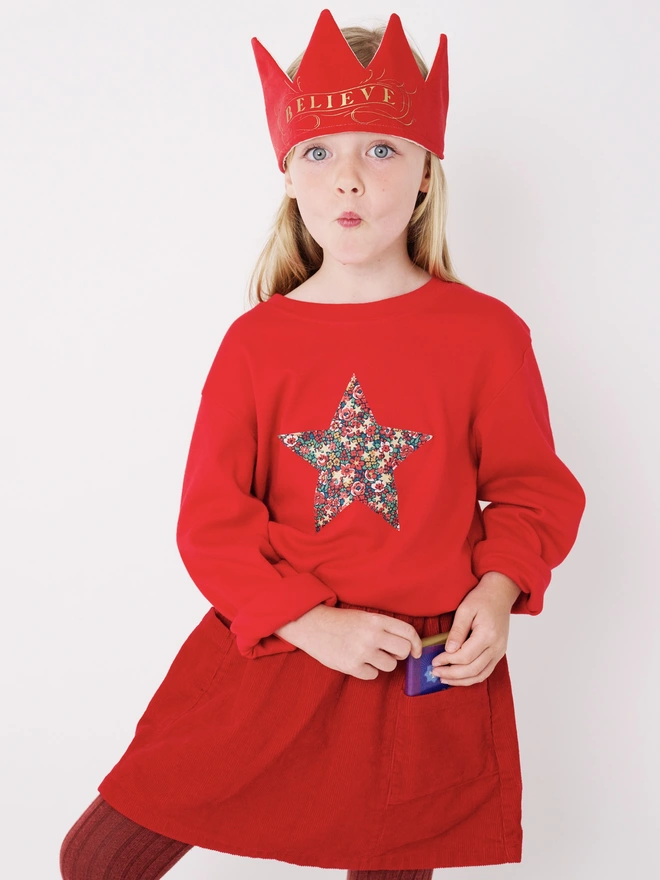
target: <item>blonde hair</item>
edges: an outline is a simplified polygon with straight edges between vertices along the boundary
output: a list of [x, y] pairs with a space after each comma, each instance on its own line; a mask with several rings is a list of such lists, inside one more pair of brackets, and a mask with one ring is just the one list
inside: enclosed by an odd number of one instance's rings
[[[307, 230], [299, 211], [297, 201], [285, 194], [274, 218], [268, 239], [258, 259], [249, 281], [248, 299], [251, 306], [267, 300], [275, 292], [287, 294], [314, 274], [323, 263], [323, 250]], [[446, 239], [447, 185], [440, 159], [433, 152], [426, 150], [426, 168], [431, 168], [428, 192], [419, 192], [413, 213], [408, 226], [408, 251], [411, 261], [432, 275], [447, 281], [462, 283], [454, 272]], [[370, 29], [359, 26], [344, 27], [340, 30], [364, 68], [371, 62], [382, 39], [385, 26]], [[411, 50], [424, 77], [428, 77], [428, 68], [418, 52], [411, 45]], [[293, 80], [304, 53], [301, 53], [285, 72]], [[294, 146], [284, 159], [285, 167], [293, 152]]]

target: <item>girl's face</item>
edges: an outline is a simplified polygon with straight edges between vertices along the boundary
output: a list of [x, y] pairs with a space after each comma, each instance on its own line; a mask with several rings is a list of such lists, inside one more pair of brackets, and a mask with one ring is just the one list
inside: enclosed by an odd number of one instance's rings
[[[309, 232], [324, 252], [324, 258], [331, 256], [342, 264], [380, 262], [385, 251], [394, 248], [407, 261], [407, 229], [419, 191], [428, 191], [429, 175], [425, 170], [426, 149], [402, 138], [370, 132], [357, 131], [332, 134], [310, 139], [297, 144], [285, 170], [285, 189], [290, 198], [296, 198], [301, 216]], [[354, 226], [342, 226], [337, 219], [348, 210], [361, 216], [361, 222]]]

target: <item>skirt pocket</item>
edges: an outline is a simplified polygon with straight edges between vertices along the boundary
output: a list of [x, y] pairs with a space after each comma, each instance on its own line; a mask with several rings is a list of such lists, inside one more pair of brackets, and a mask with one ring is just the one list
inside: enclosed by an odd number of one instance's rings
[[472, 685], [455, 685], [443, 690], [419, 696], [408, 696], [401, 690], [395, 730], [388, 804], [402, 803], [446, 789], [497, 770], [493, 744], [488, 683], [486, 679]]

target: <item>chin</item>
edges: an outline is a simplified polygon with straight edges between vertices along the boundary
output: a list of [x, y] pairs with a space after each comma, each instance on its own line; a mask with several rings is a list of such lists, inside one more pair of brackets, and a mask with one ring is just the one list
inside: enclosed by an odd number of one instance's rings
[[346, 253], [339, 251], [334, 251], [324, 250], [324, 258], [331, 257], [334, 261], [343, 265], [357, 265], [368, 262], [371, 258], [367, 254], [351, 252], [352, 253]]

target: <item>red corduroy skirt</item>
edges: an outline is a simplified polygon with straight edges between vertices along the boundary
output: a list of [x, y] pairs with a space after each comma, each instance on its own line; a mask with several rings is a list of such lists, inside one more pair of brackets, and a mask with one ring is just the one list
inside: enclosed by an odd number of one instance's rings
[[[484, 682], [414, 697], [404, 694], [405, 661], [367, 681], [330, 669], [300, 650], [251, 659], [239, 655], [229, 621], [212, 607], [183, 644], [137, 724], [133, 738], [123, 755], [98, 786], [99, 793], [117, 810], [143, 826], [189, 844], [238, 855], [332, 869], [401, 869], [472, 866], [522, 861], [521, 806], [522, 782], [511, 684], [505, 655]], [[410, 622], [422, 637], [450, 630], [453, 611], [433, 617], [416, 617], [339, 601], [337, 606], [381, 613]]]

